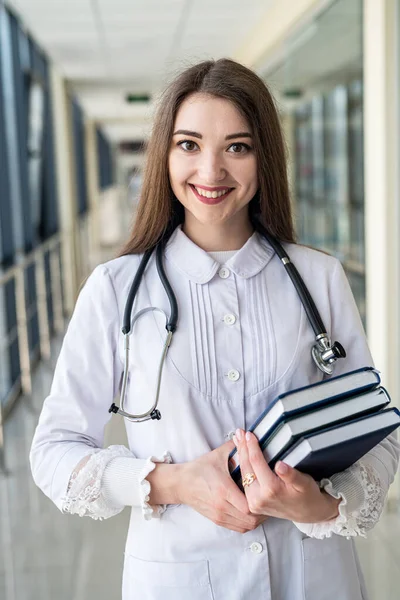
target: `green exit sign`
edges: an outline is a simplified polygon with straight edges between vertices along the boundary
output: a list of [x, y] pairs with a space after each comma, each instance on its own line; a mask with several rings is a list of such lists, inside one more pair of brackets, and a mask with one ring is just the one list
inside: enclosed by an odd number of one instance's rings
[[284, 97], [290, 99], [297, 99], [302, 97], [303, 93], [302, 89], [296, 88], [285, 88], [283, 92]]
[[131, 103], [138, 103], [149, 102], [150, 100], [150, 95], [148, 94], [139, 94], [127, 93], [125, 97], [126, 102]]

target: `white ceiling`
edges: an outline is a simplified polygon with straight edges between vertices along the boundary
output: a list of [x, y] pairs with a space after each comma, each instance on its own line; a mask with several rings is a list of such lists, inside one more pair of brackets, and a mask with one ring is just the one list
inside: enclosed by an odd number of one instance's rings
[[[268, 11], [281, 0], [6, 0], [7, 4], [19, 15], [23, 23], [69, 81], [88, 117], [100, 121], [111, 140], [139, 140], [147, 136], [150, 128], [154, 103], [128, 104], [125, 100], [126, 92], [149, 93], [155, 98], [168, 79], [188, 65], [204, 59], [234, 56], [262, 19], [268, 18]], [[281, 45], [274, 62], [261, 68], [278, 100], [286, 88], [299, 88], [311, 93], [362, 69], [362, 0], [336, 0], [329, 4], [321, 0], [321, 11], [307, 25], [296, 28]]]
[[233, 55], [260, 20], [277, 0], [6, 0], [7, 4], [20, 16], [24, 24], [71, 84], [88, 116], [104, 123], [107, 134], [115, 141], [122, 139], [139, 139], [147, 133], [153, 105], [128, 105], [124, 99], [127, 92], [149, 93], [156, 95], [170, 77], [187, 65], [203, 59]]

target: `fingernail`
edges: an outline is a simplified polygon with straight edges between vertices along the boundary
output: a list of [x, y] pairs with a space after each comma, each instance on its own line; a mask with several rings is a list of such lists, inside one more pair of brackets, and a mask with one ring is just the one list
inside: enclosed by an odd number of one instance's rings
[[279, 461], [281, 462], [278, 462], [276, 467], [279, 473], [284, 474], [288, 472], [289, 470], [289, 468], [287, 464], [283, 462]]
[[243, 437], [242, 432], [240, 429], [237, 429], [235, 434], [237, 439], [240, 442], [241, 441]]
[[246, 432], [246, 435], [245, 436], [247, 441], [250, 441], [251, 439], [251, 437], [250, 432]]
[[238, 443], [237, 439], [235, 435], [234, 436], [233, 434], [232, 439], [236, 447], [238, 444]]

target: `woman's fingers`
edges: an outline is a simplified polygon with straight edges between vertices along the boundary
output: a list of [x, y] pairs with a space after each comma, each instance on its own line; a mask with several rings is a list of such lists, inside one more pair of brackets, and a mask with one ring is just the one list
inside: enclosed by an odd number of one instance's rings
[[233, 441], [231, 441], [224, 444], [214, 452], [217, 452], [220, 456], [222, 460], [221, 465], [226, 472], [226, 476], [224, 475], [220, 482], [223, 489], [221, 491], [221, 497], [225, 498], [226, 501], [233, 506], [244, 515], [249, 514], [248, 503], [246, 497], [239, 489], [235, 482], [232, 479], [229, 473], [228, 462], [229, 452], [235, 448]]
[[[277, 478], [268, 465], [259, 446], [257, 438], [250, 432], [244, 433], [243, 430], [238, 429], [235, 436], [239, 457], [242, 478], [248, 473], [254, 473], [260, 486], [266, 488], [276, 486], [277, 482]], [[255, 482], [250, 485], [254, 486]]]
[[243, 513], [242, 511], [236, 509], [236, 507], [232, 505], [228, 502], [226, 502], [225, 509], [226, 514], [230, 516], [238, 525], [243, 526], [247, 530], [252, 530], [257, 526], [258, 522], [257, 516], [251, 514], [248, 508], [247, 501], [246, 499], [246, 509], [247, 513]]
[[184, 502], [203, 515], [218, 525], [236, 531], [244, 532], [254, 529], [265, 519], [265, 515], [253, 514], [257, 511], [250, 511], [248, 501], [245, 494], [239, 489], [232, 479], [228, 467], [228, 457], [230, 452], [234, 447], [233, 442], [229, 442], [193, 461], [189, 462], [183, 470], [183, 486], [185, 490]]
[[217, 497], [214, 504], [210, 506], [198, 507], [203, 514], [212, 520], [218, 525], [239, 531], [248, 531], [254, 529], [258, 524], [258, 517], [251, 514], [246, 503], [246, 514], [236, 508], [227, 501]]
[[241, 473], [242, 479], [248, 474], [254, 473], [257, 479], [250, 485], [258, 487], [259, 483], [257, 473], [256, 473], [250, 460], [250, 458], [244, 431], [240, 429], [238, 429], [233, 439], [236, 445], [239, 456], [240, 469]]
[[248, 504], [246, 497], [229, 475], [226, 481], [224, 481], [225, 493], [224, 495], [227, 502], [233, 506], [237, 510], [245, 515], [249, 513]]
[[308, 475], [301, 472], [279, 460], [275, 468], [275, 471], [286, 486], [290, 487], [297, 492], [301, 493], [305, 493], [310, 487], [310, 485], [314, 485], [315, 483], [311, 476]]
[[335, 517], [338, 512], [338, 506], [331, 501], [327, 502], [318, 485], [312, 478], [290, 467], [281, 461], [277, 463], [274, 473], [269, 467], [259, 446], [257, 438], [251, 433], [244, 434], [243, 430], [238, 430], [234, 439], [238, 451], [242, 480], [248, 474], [254, 473], [257, 479], [245, 488], [245, 493], [251, 513], [258, 515], [262, 514], [301, 522], [317, 522]]

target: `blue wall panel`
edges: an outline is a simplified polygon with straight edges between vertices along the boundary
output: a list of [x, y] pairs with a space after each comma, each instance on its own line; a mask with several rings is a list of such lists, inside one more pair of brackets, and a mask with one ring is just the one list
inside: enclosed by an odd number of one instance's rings
[[98, 182], [100, 189], [104, 189], [110, 186], [114, 183], [113, 164], [113, 157], [112, 146], [104, 134], [100, 129], [96, 129], [96, 133], [98, 160]]
[[59, 222], [57, 192], [57, 185], [55, 173], [56, 166], [55, 161], [54, 133], [53, 124], [53, 108], [50, 90], [48, 65], [44, 64], [44, 78], [46, 91], [45, 104], [45, 115], [44, 138], [42, 194], [40, 225], [39, 235], [42, 241], [53, 235], [59, 230]]
[[[4, 269], [16, 262], [16, 252], [27, 254], [43, 241], [57, 232], [59, 225], [54, 148], [53, 118], [49, 80], [49, 68], [47, 59], [40, 48], [21, 26], [16, 16], [0, 3], [0, 264]], [[20, 372], [16, 309], [15, 284], [12, 280], [4, 289], [3, 302], [3, 333], [9, 337], [7, 381], [10, 388], [19, 378]], [[25, 274], [26, 302], [28, 315], [28, 336], [31, 355], [35, 355], [39, 348], [39, 329], [34, 265], [30, 265]], [[47, 259], [45, 268], [48, 287], [48, 305], [50, 313], [50, 328], [53, 320], [49, 265]]]
[[2, 48], [0, 43], [0, 264], [4, 267], [11, 265], [14, 258], [14, 247], [12, 231], [11, 197], [10, 193], [9, 170], [8, 157], [6, 145], [5, 119], [4, 110], [4, 90], [2, 64]]
[[32, 215], [29, 197], [28, 168], [27, 129], [28, 109], [28, 89], [27, 80], [24, 74], [21, 59], [21, 51], [23, 44], [23, 35], [19, 27], [17, 19], [11, 14], [10, 20], [13, 61], [15, 101], [15, 109], [17, 116], [17, 130], [19, 165], [19, 177], [21, 193], [22, 206], [23, 236], [23, 246], [26, 253], [33, 249], [34, 245], [34, 233], [32, 225]]

